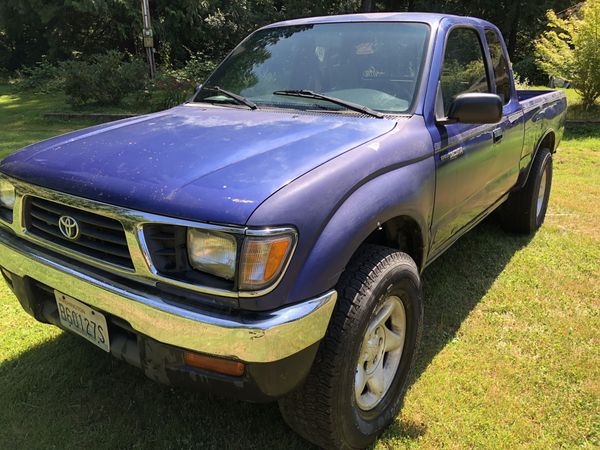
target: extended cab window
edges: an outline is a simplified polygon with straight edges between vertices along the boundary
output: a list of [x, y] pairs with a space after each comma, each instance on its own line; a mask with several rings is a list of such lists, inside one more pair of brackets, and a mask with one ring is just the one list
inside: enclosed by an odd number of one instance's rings
[[[320, 109], [341, 109], [337, 106], [320, 100], [274, 95], [274, 91], [295, 90], [308, 90], [362, 105], [381, 112], [398, 113], [409, 112], [416, 96], [429, 36], [429, 28], [427, 24], [403, 22], [356, 22], [276, 27], [257, 31], [239, 45], [206, 82], [204, 86], [216, 86], [247, 98], [258, 105], [287, 108]], [[195, 101], [216, 102], [220, 100], [224, 103], [229, 100], [211, 91], [200, 91]]]
[[486, 37], [495, 75], [496, 93], [500, 96], [504, 104], [510, 102], [511, 92], [510, 82], [508, 72], [508, 66], [500, 40], [496, 31], [492, 30], [486, 30]]
[[483, 50], [478, 33], [472, 28], [456, 28], [450, 32], [447, 40], [440, 84], [444, 112], [446, 116], [451, 103], [456, 96], [463, 93], [486, 93], [490, 91]]

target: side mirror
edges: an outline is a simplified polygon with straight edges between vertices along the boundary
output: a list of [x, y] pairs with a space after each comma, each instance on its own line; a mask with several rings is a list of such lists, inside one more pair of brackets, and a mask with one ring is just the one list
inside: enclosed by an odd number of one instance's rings
[[456, 123], [487, 124], [498, 123], [502, 117], [502, 100], [498, 95], [486, 93], [465, 93], [457, 96], [451, 104], [449, 110], [446, 123]]

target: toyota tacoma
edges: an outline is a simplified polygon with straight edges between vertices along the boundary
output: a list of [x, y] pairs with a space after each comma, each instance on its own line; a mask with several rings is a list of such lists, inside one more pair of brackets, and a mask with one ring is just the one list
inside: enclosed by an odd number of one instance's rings
[[407, 389], [423, 326], [422, 270], [494, 210], [508, 232], [534, 233], [544, 220], [551, 188], [553, 155], [563, 135], [566, 105], [563, 91], [517, 91], [504, 40], [495, 25], [479, 19], [438, 14], [388, 13], [308, 18], [278, 23], [259, 29], [238, 45], [186, 103], [165, 111], [84, 129], [28, 146], [0, 162], [0, 268], [23, 308], [36, 319], [78, 334], [106, 352], [141, 369], [149, 378], [173, 385], [199, 388], [251, 401], [278, 401], [286, 422], [308, 440], [327, 448], [364, 448], [395, 419]]

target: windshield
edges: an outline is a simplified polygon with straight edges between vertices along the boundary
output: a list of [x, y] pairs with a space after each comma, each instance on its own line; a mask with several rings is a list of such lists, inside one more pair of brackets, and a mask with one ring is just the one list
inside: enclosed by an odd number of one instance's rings
[[428, 40], [429, 27], [421, 23], [389, 22], [356, 22], [277, 27], [257, 31], [239, 45], [209, 78], [194, 100], [195, 102], [236, 103], [231, 97], [209, 88], [215, 86], [243, 97], [259, 106], [290, 108], [342, 110], [343, 106], [337, 105], [318, 99], [275, 95], [274, 91], [309, 90], [371, 108], [377, 111], [391, 113], [408, 113], [414, 102], [419, 83]]

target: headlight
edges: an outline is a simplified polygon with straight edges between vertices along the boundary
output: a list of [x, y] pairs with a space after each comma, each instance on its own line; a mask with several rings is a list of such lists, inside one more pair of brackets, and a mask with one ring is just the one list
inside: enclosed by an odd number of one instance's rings
[[190, 265], [198, 271], [216, 276], [223, 279], [233, 281], [240, 291], [256, 291], [266, 288], [277, 280], [285, 269], [295, 245], [296, 235], [293, 231], [284, 231], [273, 234], [236, 236], [225, 232], [191, 228], [187, 229], [187, 246]]
[[275, 236], [247, 237], [243, 243], [240, 265], [239, 288], [242, 290], [258, 290], [264, 288], [273, 282], [281, 273], [284, 269], [293, 248], [293, 235], [277, 235]]
[[7, 181], [3, 180], [0, 180], [0, 206], [11, 210], [14, 208], [16, 195], [15, 194], [15, 189], [13, 185]]
[[225, 233], [208, 231], [190, 228], [188, 229], [187, 240], [188, 252], [190, 263], [195, 269], [207, 273], [229, 280], [233, 279], [235, 275], [237, 251], [237, 243], [234, 237]]

